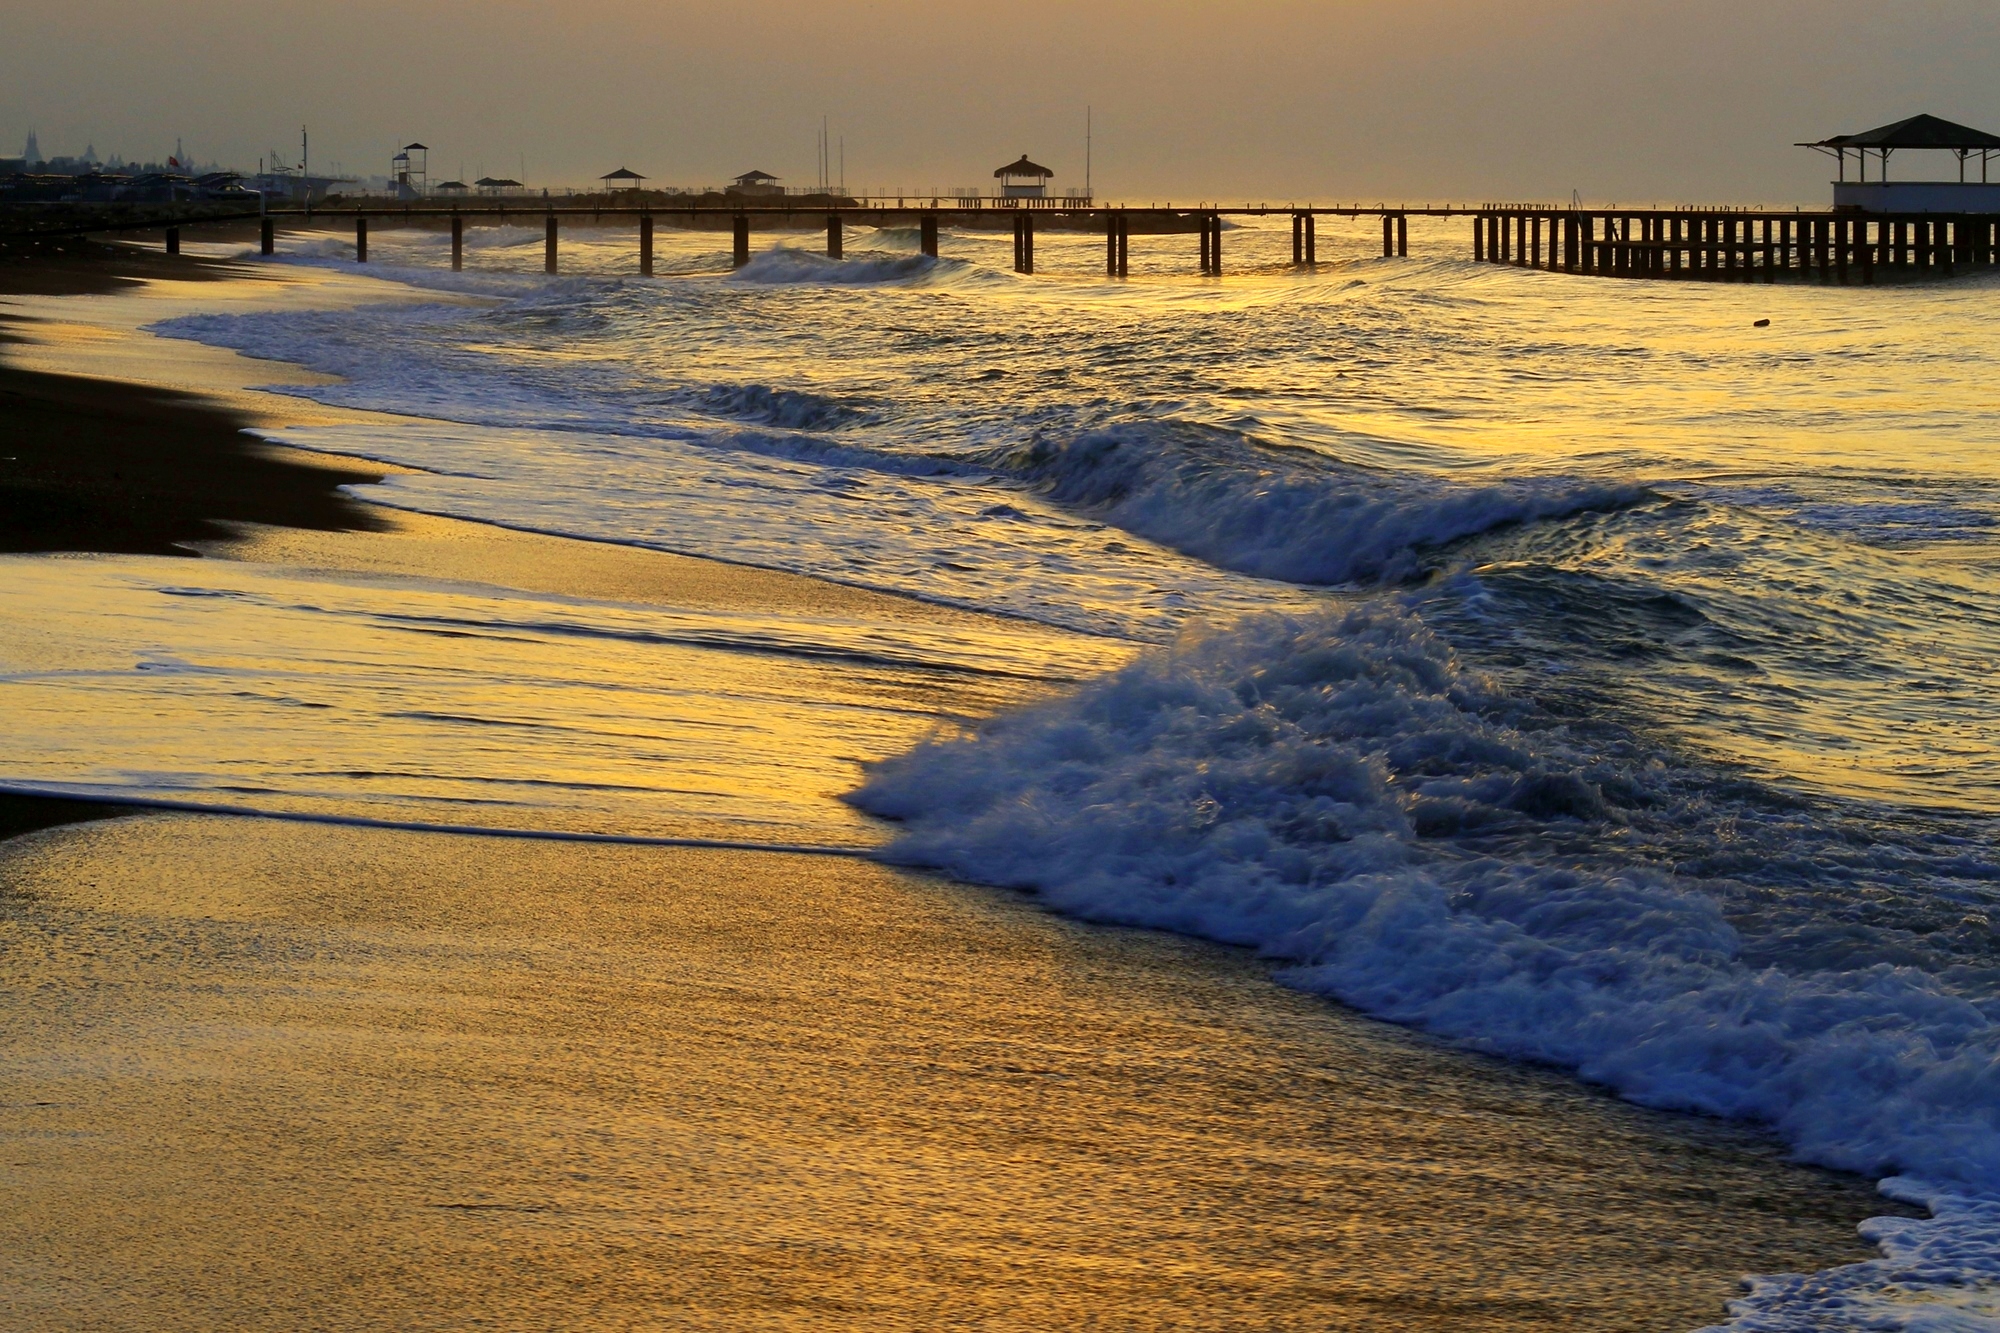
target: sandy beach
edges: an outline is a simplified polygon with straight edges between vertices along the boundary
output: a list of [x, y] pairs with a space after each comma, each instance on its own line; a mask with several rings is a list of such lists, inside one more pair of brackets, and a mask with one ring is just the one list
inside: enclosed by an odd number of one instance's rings
[[[1894, 1210], [1863, 1179], [1792, 1165], [1778, 1140], [1752, 1128], [1643, 1110], [1556, 1073], [1471, 1055], [1283, 987], [1245, 950], [1058, 919], [1023, 897], [846, 857], [508, 840], [176, 813], [137, 813], [16, 796], [1, 802], [0, 970], [0, 1134], [6, 1144], [0, 1323], [25, 1328], [1383, 1329], [1685, 1330], [1720, 1318], [1743, 1273], [1815, 1270], [1870, 1257], [1855, 1223]], [[767, 570], [379, 509], [336, 491], [384, 468], [255, 443], [242, 428], [314, 422], [339, 411], [251, 390], [280, 378], [274, 365], [152, 336], [111, 278], [129, 270], [187, 308], [194, 283], [247, 291], [296, 279], [120, 257], [0, 271], [0, 412], [9, 440], [0, 487], [0, 551], [115, 554], [448, 583], [740, 617], [837, 616], [884, 635], [1028, 636], [1009, 620]], [[887, 746], [1068, 687], [1058, 673], [946, 676], [816, 661], [811, 689], [907, 721], [869, 733]], [[795, 724], [858, 781], [866, 754]], [[749, 749], [717, 781], [780, 782]], [[824, 796], [859, 846], [887, 831]], [[744, 658], [719, 651], [702, 675], [733, 676]], [[1053, 662], [1061, 632], [1034, 629]]]

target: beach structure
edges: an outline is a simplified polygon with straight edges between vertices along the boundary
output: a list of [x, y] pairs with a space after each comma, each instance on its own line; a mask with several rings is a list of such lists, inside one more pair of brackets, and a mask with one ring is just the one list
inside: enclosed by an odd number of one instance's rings
[[749, 198], [775, 197], [784, 195], [784, 188], [778, 183], [780, 178], [760, 170], [752, 170], [736, 177], [731, 185], [726, 188], [725, 195]]
[[[1835, 209], [1873, 213], [1946, 214], [2000, 213], [2000, 181], [1991, 180], [1991, 160], [2000, 150], [2000, 136], [1925, 114], [1871, 130], [1797, 145], [1833, 156], [1838, 162], [1838, 176], [1833, 185]], [[1956, 160], [1956, 179], [1890, 180], [1893, 154], [1910, 151], [1951, 154]], [[1875, 179], [1868, 179], [1871, 156], [1875, 167]], [[1850, 159], [1856, 175], [1849, 180]]]
[[600, 177], [607, 193], [619, 189], [626, 189], [636, 192], [642, 188], [642, 182], [647, 178], [623, 166]]
[[427, 146], [418, 141], [401, 148], [391, 159], [390, 181], [393, 194], [399, 199], [412, 200], [423, 197], [428, 191]]
[[1041, 199], [1047, 197], [1047, 182], [1056, 174], [1050, 169], [1033, 162], [1023, 153], [1017, 160], [995, 170], [992, 175], [1001, 182], [1001, 199]]
[[449, 198], [469, 196], [471, 188], [464, 182], [456, 180], [449, 180], [436, 185], [433, 191], [436, 195]]
[[509, 178], [482, 177], [473, 183], [481, 195], [490, 196], [497, 196], [514, 193], [518, 193], [524, 189], [520, 181]]

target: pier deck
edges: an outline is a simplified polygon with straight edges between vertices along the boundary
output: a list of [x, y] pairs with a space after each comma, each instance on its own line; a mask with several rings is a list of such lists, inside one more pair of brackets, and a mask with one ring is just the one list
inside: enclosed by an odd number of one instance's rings
[[444, 204], [350, 201], [330, 206], [212, 214], [194, 218], [130, 214], [53, 227], [2, 228], [0, 238], [164, 230], [168, 252], [177, 252], [182, 227], [259, 219], [264, 253], [273, 253], [279, 223], [352, 224], [357, 261], [367, 262], [369, 223], [450, 225], [453, 268], [463, 267], [463, 229], [468, 219], [543, 221], [546, 271], [558, 272], [562, 222], [633, 223], [637, 232], [638, 270], [651, 276], [656, 224], [732, 231], [734, 263], [749, 263], [752, 227], [825, 228], [828, 256], [840, 258], [846, 226], [917, 226], [922, 253], [937, 256], [939, 228], [1013, 226], [1015, 271], [1035, 272], [1035, 233], [1044, 226], [1103, 233], [1107, 277], [1127, 276], [1131, 234], [1197, 234], [1197, 270], [1212, 277], [1224, 274], [1224, 218], [1290, 216], [1294, 265], [1317, 265], [1317, 220], [1380, 217], [1383, 257], [1407, 256], [1409, 218], [1470, 218], [1472, 260], [1569, 274], [1640, 279], [1775, 281], [1781, 276], [1833, 282], [1873, 282], [1877, 271], [1945, 274], [2000, 264], [2000, 215], [1700, 208], [1590, 209], [1519, 205], [1437, 206], [1373, 205], [1080, 205], [1073, 201], [887, 198], [804, 204], [773, 200], [728, 205], [551, 201], [528, 198]]

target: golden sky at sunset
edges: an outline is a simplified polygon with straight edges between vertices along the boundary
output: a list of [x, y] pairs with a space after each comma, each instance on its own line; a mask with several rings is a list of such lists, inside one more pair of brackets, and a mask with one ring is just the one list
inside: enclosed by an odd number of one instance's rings
[[401, 142], [425, 140], [444, 174], [526, 174], [532, 184], [580, 183], [623, 163], [665, 184], [706, 184], [755, 166], [809, 182], [820, 115], [845, 142], [847, 184], [927, 190], [974, 183], [1023, 150], [1070, 179], [1083, 175], [1085, 106], [1095, 108], [1095, 184], [1103, 197], [1508, 198], [1786, 202], [1821, 198], [1826, 168], [1792, 141], [1871, 126], [1922, 111], [2000, 129], [2000, 7], [1989, 0], [1661, 0], [1409, 0], [1405, 3], [1185, 0], [955, 4], [904, 0], [806, 4], [793, 0], [354, 0], [340, 4], [286, 0], [76, 0], [14, 8], [0, 45], [0, 153], [13, 154], [33, 127], [45, 153], [166, 154], [179, 135], [199, 158], [250, 167], [266, 149], [294, 153], [302, 120], [314, 129], [314, 163], [379, 174]]

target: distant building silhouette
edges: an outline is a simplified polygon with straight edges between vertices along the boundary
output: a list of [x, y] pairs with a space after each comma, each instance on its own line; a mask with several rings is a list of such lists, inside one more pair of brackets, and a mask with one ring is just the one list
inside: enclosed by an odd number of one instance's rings
[[784, 189], [777, 183], [779, 178], [760, 170], [753, 170], [737, 177], [725, 192], [730, 195], [754, 197], [783, 195]]

